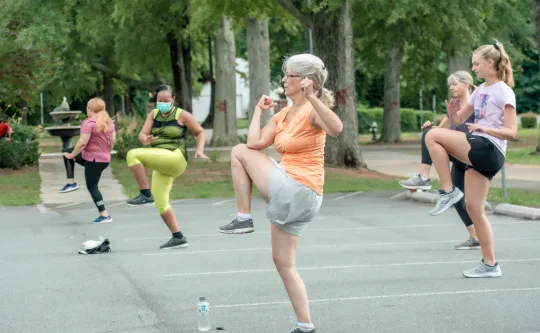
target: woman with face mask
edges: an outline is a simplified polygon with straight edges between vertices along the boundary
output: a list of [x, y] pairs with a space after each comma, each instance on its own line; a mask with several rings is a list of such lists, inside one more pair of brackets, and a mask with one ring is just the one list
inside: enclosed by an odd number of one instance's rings
[[[185, 138], [188, 130], [197, 138], [197, 146], [194, 158], [209, 159], [204, 153], [205, 135], [203, 129], [192, 114], [174, 106], [175, 97], [173, 89], [167, 84], [156, 89], [153, 100], [156, 104], [156, 109], [149, 113], [138, 138], [144, 146], [148, 145], [152, 147], [132, 149], [127, 153], [126, 161], [140, 189], [140, 194], [135, 198], [126, 202], [131, 206], [137, 206], [155, 203], [156, 209], [172, 234], [172, 238], [160, 247], [161, 249], [186, 247], [188, 243], [186, 238], [182, 234], [175, 214], [169, 203], [169, 194], [175, 178], [181, 175], [186, 169], [188, 160]], [[145, 168], [153, 169], [151, 190], [148, 184]]]

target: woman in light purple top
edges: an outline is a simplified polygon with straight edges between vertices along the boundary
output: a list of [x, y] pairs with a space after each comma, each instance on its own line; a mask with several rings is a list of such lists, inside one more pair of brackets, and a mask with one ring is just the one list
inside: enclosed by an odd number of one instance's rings
[[474, 112], [475, 122], [466, 122], [471, 134], [439, 128], [432, 129], [426, 136], [426, 144], [441, 182], [440, 198], [430, 214], [435, 215], [441, 214], [463, 197], [463, 192], [454, 186], [450, 175], [448, 154], [467, 164], [467, 169], [465, 178], [466, 208], [473, 221], [481, 247], [483, 259], [473, 268], [463, 272], [463, 276], [476, 278], [501, 276], [502, 272], [499, 265], [495, 259], [492, 228], [485, 214], [485, 203], [489, 190], [491, 180], [504, 165], [507, 141], [515, 138], [517, 133], [517, 123], [515, 95], [512, 89], [514, 82], [511, 62], [502, 44], [496, 41], [494, 44], [481, 46], [472, 55], [473, 70], [477, 76], [485, 80], [473, 93], [466, 104], [459, 108], [456, 100], [446, 103], [449, 117], [453, 124], [463, 124]]

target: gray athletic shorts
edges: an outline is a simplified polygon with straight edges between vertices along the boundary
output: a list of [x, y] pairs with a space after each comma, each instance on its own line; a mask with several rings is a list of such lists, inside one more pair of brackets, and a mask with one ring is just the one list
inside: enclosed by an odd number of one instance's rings
[[272, 160], [276, 166], [270, 175], [268, 191], [269, 203], [266, 211], [266, 215], [269, 220], [278, 227], [288, 233], [299, 236], [313, 218], [318, 212], [321, 206], [323, 197], [308, 187], [296, 181], [288, 175], [285, 171], [273, 158]]

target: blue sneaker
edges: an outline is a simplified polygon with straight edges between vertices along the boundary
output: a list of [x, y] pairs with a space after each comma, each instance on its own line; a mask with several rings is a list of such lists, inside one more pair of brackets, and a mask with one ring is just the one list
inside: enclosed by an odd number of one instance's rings
[[103, 216], [99, 216], [98, 218], [92, 221], [92, 223], [109, 223], [113, 221], [112, 218], [112, 216], [106, 216], [108, 217]]
[[79, 189], [79, 188], [76, 182], [72, 184], [66, 184], [60, 191], [59, 189], [59, 193], [67, 193]]

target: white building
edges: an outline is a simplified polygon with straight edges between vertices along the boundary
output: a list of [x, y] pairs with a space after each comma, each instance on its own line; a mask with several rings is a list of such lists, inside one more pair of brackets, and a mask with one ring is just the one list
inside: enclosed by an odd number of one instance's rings
[[[236, 96], [237, 94], [236, 103], [236, 114], [237, 118], [248, 118], [249, 98], [248, 65], [247, 61], [237, 57], [236, 62]], [[209, 111], [211, 96], [211, 86], [209, 81], [202, 88], [200, 96], [192, 98], [192, 106], [193, 114], [198, 121], [201, 122], [205, 120], [208, 115]], [[277, 94], [273, 91], [269, 93], [273, 98], [277, 98]], [[238, 73], [244, 73], [244, 76]]]

